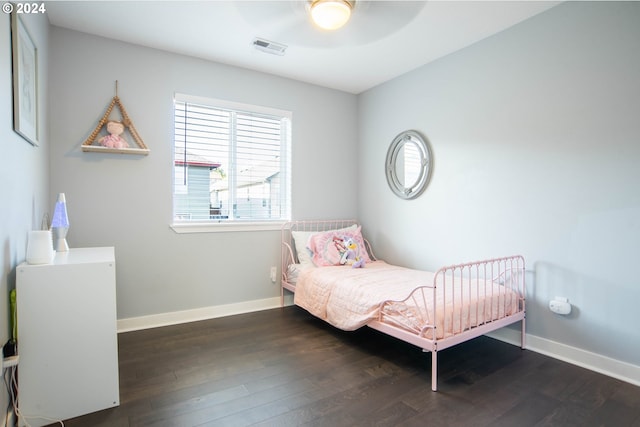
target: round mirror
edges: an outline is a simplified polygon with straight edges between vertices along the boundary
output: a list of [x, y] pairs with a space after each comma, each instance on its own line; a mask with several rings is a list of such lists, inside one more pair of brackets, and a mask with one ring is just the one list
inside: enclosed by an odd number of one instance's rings
[[385, 166], [387, 181], [392, 191], [401, 198], [406, 199], [412, 199], [418, 197], [424, 190], [429, 182], [431, 170], [431, 154], [430, 149], [425, 140], [420, 134], [412, 130], [401, 132], [393, 141], [388, 149]]

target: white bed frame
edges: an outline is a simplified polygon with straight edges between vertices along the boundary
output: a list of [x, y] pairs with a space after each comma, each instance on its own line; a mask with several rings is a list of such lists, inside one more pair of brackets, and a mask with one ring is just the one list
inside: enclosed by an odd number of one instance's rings
[[[369, 321], [367, 326], [419, 347], [432, 354], [432, 390], [437, 391], [437, 352], [511, 324], [521, 322], [521, 348], [525, 348], [525, 265], [523, 256], [516, 255], [448, 266], [439, 269], [435, 274], [433, 283], [428, 283], [415, 289], [403, 301], [386, 301], [381, 304], [377, 319]], [[436, 302], [435, 293], [438, 286], [449, 286], [462, 283], [472, 292], [471, 286], [479, 286], [488, 281], [499, 283], [511, 295], [516, 294], [517, 302], [504, 297], [497, 312], [508, 313], [507, 304], [515, 305], [515, 311], [511, 314], [486, 317], [480, 324], [465, 327], [439, 338], [435, 324], [425, 323], [421, 330], [413, 332], [406, 328], [399, 327], [387, 321], [385, 313], [390, 307], [404, 304], [414, 310], [434, 313], [439, 310], [444, 310], [444, 306]], [[311, 220], [309, 221], [294, 221], [284, 224], [282, 228], [282, 270], [281, 303], [284, 307], [285, 290], [295, 293], [295, 281], [289, 277], [289, 265], [297, 263], [295, 245], [291, 231], [319, 232], [345, 228], [358, 222], [354, 220]], [[482, 310], [475, 302], [475, 306], [470, 306], [468, 312]], [[370, 257], [375, 259], [369, 243], [365, 240]], [[427, 303], [426, 294], [433, 292], [432, 303]], [[470, 324], [461, 320], [460, 325]]]

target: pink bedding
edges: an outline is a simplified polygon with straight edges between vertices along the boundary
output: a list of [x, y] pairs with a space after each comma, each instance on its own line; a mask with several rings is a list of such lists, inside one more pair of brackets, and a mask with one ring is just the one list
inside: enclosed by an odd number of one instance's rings
[[[381, 304], [388, 300], [405, 300], [416, 288], [433, 285], [435, 273], [405, 268], [388, 264], [383, 261], [375, 261], [366, 264], [365, 268], [352, 268], [345, 266], [334, 266], [308, 269], [301, 272], [297, 280], [294, 302], [317, 317], [343, 330], [355, 330], [379, 318]], [[455, 283], [448, 277], [446, 285], [438, 284], [436, 296], [436, 318], [433, 317], [433, 290], [429, 288], [420, 293], [419, 298], [403, 303], [386, 304], [382, 320], [432, 339], [432, 329], [422, 329], [428, 325], [437, 325], [437, 338], [449, 336], [484, 322], [512, 314], [517, 311], [518, 299], [515, 293], [493, 282], [482, 280], [457, 279]]]

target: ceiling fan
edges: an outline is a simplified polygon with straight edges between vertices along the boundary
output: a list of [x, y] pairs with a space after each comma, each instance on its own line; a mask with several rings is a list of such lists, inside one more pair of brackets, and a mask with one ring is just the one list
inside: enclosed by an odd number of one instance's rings
[[[259, 33], [253, 35], [289, 45], [323, 48], [367, 44], [387, 36], [398, 30], [414, 19], [426, 5], [426, 1], [342, 0], [294, 0], [276, 1], [246, 1], [234, 2], [239, 15]], [[329, 29], [314, 22], [314, 16], [323, 17], [340, 17], [338, 24], [325, 24]]]

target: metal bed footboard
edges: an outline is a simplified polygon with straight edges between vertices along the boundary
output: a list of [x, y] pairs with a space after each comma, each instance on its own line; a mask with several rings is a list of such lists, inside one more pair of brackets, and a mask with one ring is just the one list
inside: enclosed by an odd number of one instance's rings
[[[521, 325], [521, 348], [525, 348], [525, 265], [523, 256], [516, 255], [443, 267], [435, 274], [433, 283], [416, 288], [408, 297], [400, 301], [386, 301], [381, 304], [378, 320], [370, 322], [368, 326], [412, 344], [432, 353], [432, 390], [437, 392], [437, 352], [444, 349], [520, 321]], [[439, 287], [442, 298], [436, 298]], [[438, 314], [442, 318], [438, 322]]]

